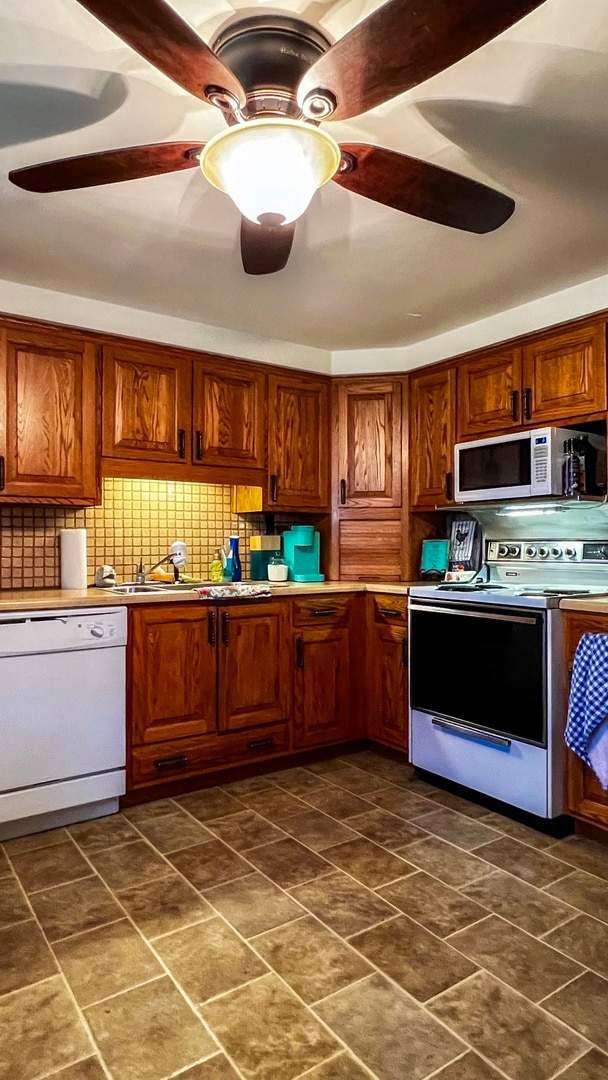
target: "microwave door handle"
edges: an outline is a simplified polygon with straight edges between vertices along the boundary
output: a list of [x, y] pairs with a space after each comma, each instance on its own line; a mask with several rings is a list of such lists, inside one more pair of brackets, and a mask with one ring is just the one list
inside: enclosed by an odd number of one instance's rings
[[474, 618], [506, 622], [524, 625], [536, 625], [538, 620], [534, 617], [519, 616], [495, 613], [495, 612], [472, 611], [431, 606], [429, 605], [418, 605], [414, 603], [410, 603], [409, 610], [443, 615], [458, 616], [466, 618]]

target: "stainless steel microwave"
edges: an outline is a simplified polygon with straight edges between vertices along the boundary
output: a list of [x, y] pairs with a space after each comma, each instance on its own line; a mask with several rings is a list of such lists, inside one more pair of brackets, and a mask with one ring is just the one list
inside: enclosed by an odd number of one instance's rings
[[[518, 498], [530, 496], [555, 496], [563, 494], [564, 441], [584, 433], [572, 429], [547, 427], [455, 444], [454, 453], [455, 502], [466, 502]], [[591, 441], [605, 445], [604, 441], [590, 435]]]

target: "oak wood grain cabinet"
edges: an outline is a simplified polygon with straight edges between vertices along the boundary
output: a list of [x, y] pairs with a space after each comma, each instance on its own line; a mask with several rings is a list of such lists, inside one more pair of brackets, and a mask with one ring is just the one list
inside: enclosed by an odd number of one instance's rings
[[212, 465], [229, 468], [242, 467], [264, 469], [266, 461], [266, 423], [266, 374], [252, 365], [230, 360], [223, 362], [202, 358], [193, 361], [193, 459], [195, 464]]
[[409, 447], [410, 469], [410, 504], [413, 508], [426, 509], [439, 505], [450, 505], [453, 500], [453, 448], [455, 440], [456, 376], [454, 367], [435, 369], [410, 376], [410, 436]]
[[155, 346], [126, 346], [113, 344], [103, 346], [103, 435], [102, 454], [107, 457], [177, 463], [191, 459], [191, 417], [192, 367], [191, 359], [174, 350]]
[[267, 506], [272, 509], [290, 509], [323, 510], [329, 507], [329, 380], [312, 377], [270, 373], [268, 383], [268, 485]]
[[401, 507], [401, 382], [396, 379], [365, 380], [340, 382], [338, 386], [338, 422], [339, 488], [338, 499], [340, 507]]
[[7, 322], [0, 325], [0, 501], [43, 502], [89, 505], [98, 501], [97, 346], [83, 335], [41, 326], [25, 327]]
[[128, 665], [129, 787], [145, 786], [288, 752], [292, 670], [290, 665], [289, 604], [272, 601], [247, 604], [206, 605], [175, 603], [134, 606], [130, 611]]
[[376, 594], [368, 594], [366, 598], [367, 608], [367, 679], [366, 692], [367, 736], [375, 741], [406, 751], [408, 743], [408, 642], [407, 597]]
[[349, 629], [351, 612], [351, 600], [343, 597], [325, 597], [295, 601], [292, 610], [292, 622], [295, 628], [292, 641], [294, 673], [293, 744], [295, 749], [311, 748], [348, 739], [351, 731], [351, 642]]
[[[608, 791], [604, 790], [594, 772], [576, 755], [566, 749], [566, 811], [574, 816], [590, 823], [608, 827]], [[569, 612], [565, 614], [565, 653], [567, 669], [570, 673], [578, 643], [584, 633], [608, 633], [608, 616], [602, 615]]]
[[523, 346], [503, 347], [457, 363], [458, 439], [464, 439], [495, 431], [507, 431], [530, 425], [552, 425], [606, 411], [606, 359], [605, 328], [603, 322], [592, 322], [545, 332], [523, 342]]

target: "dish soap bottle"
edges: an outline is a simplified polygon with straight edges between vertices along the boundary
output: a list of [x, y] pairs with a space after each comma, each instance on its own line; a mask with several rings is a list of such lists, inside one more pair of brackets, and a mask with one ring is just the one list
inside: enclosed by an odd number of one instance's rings
[[232, 562], [233, 570], [232, 579], [234, 583], [242, 581], [242, 567], [239, 552], [239, 536], [230, 536], [229, 539], [232, 556]]
[[210, 565], [210, 580], [214, 583], [221, 583], [223, 579], [223, 568], [221, 559], [219, 549], [216, 549]]

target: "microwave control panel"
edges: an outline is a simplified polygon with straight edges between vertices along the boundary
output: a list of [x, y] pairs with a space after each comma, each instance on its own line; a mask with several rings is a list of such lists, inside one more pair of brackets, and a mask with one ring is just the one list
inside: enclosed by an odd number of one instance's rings
[[538, 564], [545, 562], [585, 565], [608, 562], [608, 540], [581, 541], [568, 539], [562, 540], [516, 540], [510, 539], [502, 541], [496, 540], [487, 542], [486, 562], [498, 564], [515, 563]]

